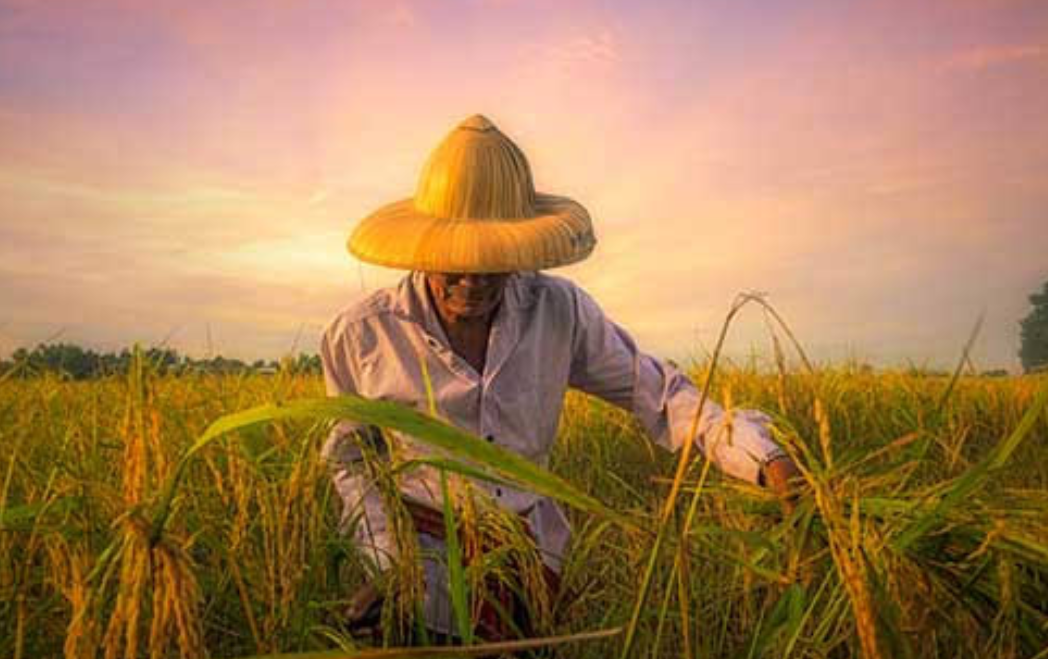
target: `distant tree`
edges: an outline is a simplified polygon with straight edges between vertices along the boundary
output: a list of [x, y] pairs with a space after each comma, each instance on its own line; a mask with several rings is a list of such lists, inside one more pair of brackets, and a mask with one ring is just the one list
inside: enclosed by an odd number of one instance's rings
[[[0, 360], [0, 375], [13, 370], [11, 377], [31, 377], [51, 372], [65, 378], [79, 380], [127, 374], [133, 359], [133, 352], [127, 347], [118, 352], [99, 353], [73, 344], [59, 343], [55, 344], [40, 344], [31, 350], [19, 348], [12, 352], [8, 360]], [[280, 362], [259, 359], [250, 364], [235, 358], [229, 358], [218, 355], [209, 358], [197, 359], [182, 355], [173, 349], [162, 347], [152, 347], [139, 350], [144, 363], [153, 373], [177, 375], [199, 373], [234, 374], [249, 372], [275, 373], [281, 368], [297, 374], [318, 374], [322, 372], [320, 357], [315, 354], [301, 353], [287, 356]]]
[[1048, 366], [1048, 282], [1045, 282], [1040, 293], [1034, 293], [1028, 298], [1033, 308], [1025, 318], [1020, 321], [1021, 331], [1021, 345], [1019, 356], [1023, 367], [1026, 372], [1037, 370]]
[[24, 349], [16, 350], [12, 356], [16, 363], [23, 362], [28, 373], [37, 373], [46, 371], [56, 373], [71, 379], [86, 379], [96, 375], [100, 366], [101, 356], [93, 350], [88, 350], [73, 344], [60, 343], [56, 344], [39, 344], [33, 350], [28, 352]]
[[290, 354], [283, 356], [279, 366], [281, 371], [297, 374], [318, 374], [322, 372], [321, 361], [319, 355], [302, 353], [296, 355]]

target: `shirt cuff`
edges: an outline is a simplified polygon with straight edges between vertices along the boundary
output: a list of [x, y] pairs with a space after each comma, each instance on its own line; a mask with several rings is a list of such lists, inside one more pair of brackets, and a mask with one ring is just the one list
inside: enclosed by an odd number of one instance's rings
[[772, 460], [787, 455], [772, 439], [768, 427], [771, 419], [765, 414], [757, 410], [737, 409], [729, 413], [721, 412], [713, 418], [701, 438], [705, 445], [704, 454], [727, 474], [755, 484], [759, 483], [762, 467]]

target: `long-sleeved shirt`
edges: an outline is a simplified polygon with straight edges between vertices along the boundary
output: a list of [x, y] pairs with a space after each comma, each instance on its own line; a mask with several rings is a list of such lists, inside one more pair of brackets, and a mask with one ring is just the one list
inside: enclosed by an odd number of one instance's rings
[[[450, 423], [546, 466], [556, 434], [565, 393], [569, 386], [593, 394], [633, 413], [654, 441], [676, 451], [689, 438], [700, 395], [692, 383], [676, 369], [640, 351], [629, 334], [608, 319], [590, 296], [566, 279], [538, 273], [516, 273], [508, 279], [492, 325], [482, 374], [451, 349], [421, 273], [410, 273], [397, 287], [380, 290], [337, 315], [323, 333], [321, 356], [328, 395], [354, 393], [369, 399], [390, 400], [424, 411], [430, 409], [422, 362], [440, 415]], [[364, 523], [356, 525], [356, 542], [384, 569], [396, 551], [381, 500], [355, 462], [361, 458], [358, 446], [348, 435], [365, 429], [347, 420], [336, 425], [324, 447], [343, 506], [343, 520], [362, 513]], [[761, 465], [783, 452], [770, 438], [765, 414], [750, 410], [733, 410], [730, 423], [719, 405], [706, 401], [695, 440], [706, 457], [728, 474], [756, 483]], [[476, 483], [504, 508], [525, 515], [546, 564], [557, 570], [570, 536], [569, 524], [557, 503], [532, 493], [489, 483]], [[440, 509], [440, 476], [432, 469], [422, 468], [405, 473], [400, 484], [402, 495]], [[423, 443], [393, 433], [404, 459], [433, 455]], [[427, 617], [441, 616], [432, 612], [437, 602], [427, 603]]]

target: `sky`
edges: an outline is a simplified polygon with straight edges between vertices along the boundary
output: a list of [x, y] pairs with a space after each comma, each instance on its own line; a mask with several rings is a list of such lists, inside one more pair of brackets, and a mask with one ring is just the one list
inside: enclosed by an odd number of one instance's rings
[[[486, 115], [527, 153], [539, 191], [569, 196], [590, 210], [599, 243], [588, 261], [549, 271], [582, 285], [649, 352], [677, 359], [708, 354], [736, 294], [763, 292], [815, 361], [946, 367], [956, 362], [978, 317], [986, 318], [971, 355], [977, 367], [1018, 369], [1018, 322], [1048, 275], [1048, 7], [1044, 0], [810, 1], [370, 0], [229, 0], [218, 2], [102, 0], [0, 0], [0, 355], [52, 339], [108, 350], [136, 343], [169, 345], [197, 357], [216, 353], [251, 360], [316, 349], [319, 332], [337, 312], [404, 274], [360, 263], [346, 253], [345, 241], [357, 221], [384, 203], [412, 196], [425, 157], [459, 121], [477, 112]], [[742, 313], [729, 329], [729, 355], [768, 355], [770, 342], [765, 316], [755, 307]]]

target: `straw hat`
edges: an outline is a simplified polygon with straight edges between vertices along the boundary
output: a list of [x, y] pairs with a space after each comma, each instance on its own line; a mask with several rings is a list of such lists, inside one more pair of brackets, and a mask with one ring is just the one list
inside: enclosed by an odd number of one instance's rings
[[484, 116], [474, 115], [455, 128], [432, 153], [423, 169], [415, 196], [381, 207], [359, 223], [348, 240], [349, 252], [365, 262], [397, 268], [436, 272], [506, 272], [549, 268], [579, 261], [589, 256], [596, 242], [589, 214], [581, 205], [565, 197], [536, 193], [529, 165], [522, 151]]

